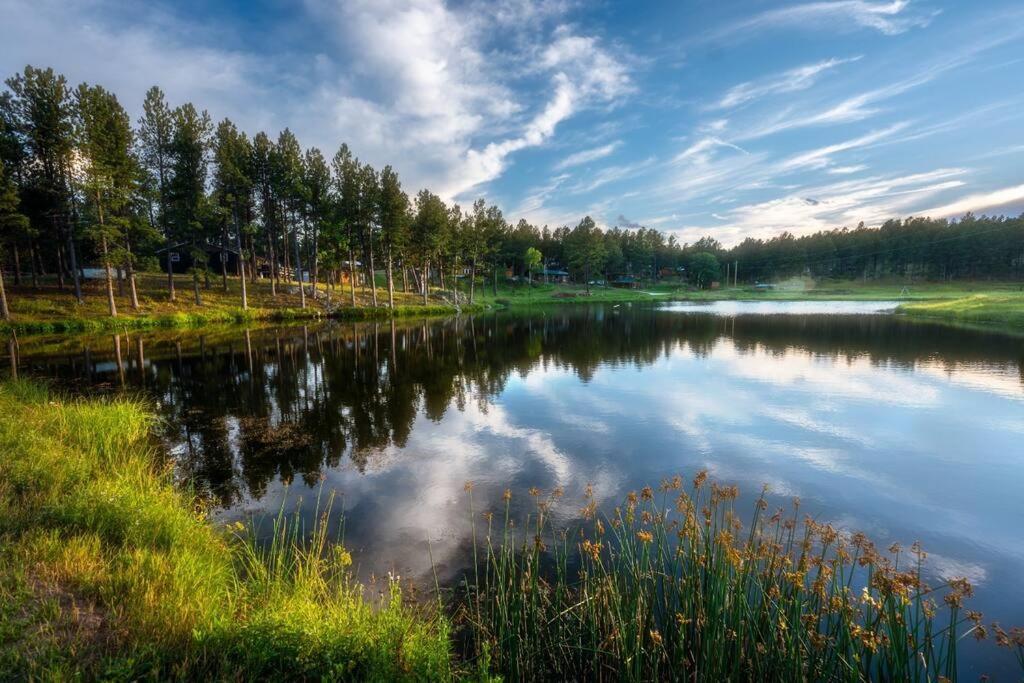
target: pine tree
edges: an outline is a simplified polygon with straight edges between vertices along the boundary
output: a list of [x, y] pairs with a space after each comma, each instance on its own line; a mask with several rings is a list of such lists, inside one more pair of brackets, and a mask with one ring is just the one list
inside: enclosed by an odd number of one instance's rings
[[228, 119], [224, 119], [218, 126], [215, 136], [213, 157], [215, 166], [214, 185], [215, 200], [220, 210], [221, 228], [222, 277], [225, 292], [227, 288], [226, 250], [230, 241], [229, 232], [234, 232], [238, 255], [242, 310], [248, 309], [245, 266], [245, 254], [243, 248], [243, 233], [250, 222], [253, 211], [253, 196], [254, 180], [252, 147], [244, 133], [240, 133], [235, 125]]
[[174, 128], [174, 114], [166, 102], [162, 90], [154, 85], [147, 91], [143, 105], [143, 115], [138, 121], [138, 132], [137, 137], [141, 159], [150, 179], [152, 188], [149, 205], [150, 225], [162, 233], [167, 251], [167, 286], [170, 301], [175, 301], [176, 296], [170, 252], [174, 243], [169, 206], [169, 191], [172, 169], [170, 152]]
[[57, 263], [61, 262], [60, 250], [62, 241], [68, 252], [69, 264], [77, 302], [83, 302], [75, 236], [76, 208], [71, 188], [72, 156], [74, 137], [74, 107], [66, 79], [52, 70], [26, 66], [23, 72], [5, 81], [13, 96], [9, 103], [16, 126], [25, 140], [30, 159], [27, 165], [31, 176], [28, 180], [37, 195], [42, 208], [40, 217], [51, 231], [49, 242], [55, 246]]
[[[101, 87], [82, 84], [76, 92], [78, 152], [82, 161], [82, 188], [86, 207], [91, 223], [87, 234], [100, 246], [105, 271], [109, 314], [113, 317], [118, 316], [113, 290], [112, 261], [122, 262], [126, 259], [125, 248], [132, 219], [133, 201], [138, 175], [138, 165], [132, 154], [133, 135], [129, 117], [114, 95]], [[131, 278], [132, 306], [137, 310], [138, 302], [134, 279]]]
[[5, 165], [0, 162], [0, 319], [7, 321], [11, 319], [3, 276], [3, 238], [27, 230], [29, 221], [20, 211], [17, 189], [12, 179], [5, 171]]
[[325, 227], [331, 219], [333, 211], [331, 196], [331, 184], [330, 171], [320, 149], [312, 148], [305, 153], [302, 166], [303, 178], [304, 220], [307, 224], [307, 232], [311, 232], [306, 238], [312, 250], [311, 276], [312, 292], [316, 297], [320, 271], [320, 245]]
[[191, 244], [193, 287], [196, 306], [202, 304], [199, 288], [199, 273], [206, 270], [207, 255], [205, 249], [206, 240], [207, 198], [205, 193], [207, 176], [207, 154], [212, 126], [207, 112], [198, 112], [190, 102], [174, 110], [174, 128], [170, 146], [170, 157], [173, 176], [168, 187], [168, 205], [172, 230]]
[[391, 166], [386, 166], [380, 174], [380, 185], [378, 197], [378, 213], [381, 229], [381, 242], [385, 251], [389, 308], [394, 309], [394, 289], [393, 266], [395, 254], [401, 252], [406, 242], [409, 207], [408, 196], [403, 192], [397, 175]]

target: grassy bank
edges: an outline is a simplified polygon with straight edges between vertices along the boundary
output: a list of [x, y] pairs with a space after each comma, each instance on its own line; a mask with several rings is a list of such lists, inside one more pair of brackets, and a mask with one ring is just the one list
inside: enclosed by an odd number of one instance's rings
[[351, 560], [340, 546], [328, 547], [321, 533], [308, 540], [284, 518], [278, 520], [277, 544], [259, 550], [241, 530], [232, 535], [209, 525], [193, 499], [178, 491], [148, 445], [151, 419], [140, 404], [126, 400], [104, 402], [55, 400], [36, 385], [7, 382], [0, 387], [0, 527], [0, 679], [262, 678], [441, 679], [450, 678], [447, 624], [403, 603], [399, 586], [387, 585], [380, 605], [364, 601], [362, 588], [351, 581], [346, 569]]
[[973, 294], [948, 300], [914, 302], [901, 305], [898, 311], [912, 317], [974, 326], [999, 327], [1018, 332], [1024, 332], [1024, 293], [1018, 292]]
[[[133, 679], [137, 678], [422, 680], [500, 676], [507, 680], [868, 680], [955, 680], [959, 640], [987, 633], [980, 616], [967, 610], [972, 588], [961, 578], [925, 585], [925, 554], [918, 549], [879, 551], [866, 539], [800, 518], [798, 502], [788, 512], [768, 513], [763, 497], [746, 527], [734, 507], [737, 491], [707, 482], [703, 473], [686, 485], [679, 478], [629, 496], [621, 507], [604, 515], [588, 492], [579, 528], [559, 529], [549, 522], [562, 494], [533, 492], [536, 510], [525, 520], [510, 520], [508, 492], [504, 510], [475, 510], [468, 485], [474, 556], [480, 559], [444, 610], [405, 602], [401, 586], [386, 581], [380, 601], [368, 602], [348, 571], [353, 560], [343, 546], [326, 537], [324, 518], [312, 530], [299, 527], [298, 516], [278, 516], [271, 544], [258, 544], [244, 525], [219, 530], [206, 519], [198, 502], [174, 486], [169, 471], [149, 445], [151, 418], [137, 401], [64, 401], [27, 382], [0, 383], [0, 567], [0, 679]], [[1024, 668], [1024, 632], [992, 630], [997, 642], [1014, 651]]]
[[355, 307], [348, 289], [332, 289], [328, 306], [326, 287], [319, 285], [317, 298], [307, 297], [306, 307], [302, 308], [298, 290], [294, 283], [286, 283], [280, 286], [276, 295], [272, 294], [269, 281], [247, 282], [248, 309], [242, 309], [240, 284], [237, 278], [228, 278], [226, 291], [219, 277], [212, 279], [209, 288], [200, 287], [202, 305], [195, 304], [190, 277], [176, 277], [176, 301], [170, 301], [166, 289], [166, 276], [146, 273], [138, 275], [139, 310], [133, 310], [127, 296], [116, 297], [118, 317], [110, 317], [103, 282], [91, 281], [85, 285], [85, 303], [78, 304], [69, 290], [59, 291], [54, 282], [45, 282], [38, 288], [8, 285], [12, 322], [0, 322], [0, 334], [14, 332], [20, 335], [77, 332], [123, 331], [164, 328], [196, 327], [206, 325], [263, 321], [274, 322], [312, 320], [327, 318], [357, 320], [426, 315], [452, 315], [457, 308], [433, 295], [426, 306], [419, 295], [396, 291], [394, 312], [387, 305], [387, 290], [378, 287], [376, 307], [369, 289], [357, 288]]
[[1019, 283], [967, 282], [946, 283], [942, 282], [815, 281], [811, 279], [798, 278], [778, 284], [772, 289], [761, 289], [751, 286], [725, 287], [714, 290], [696, 290], [677, 283], [664, 283], [631, 290], [602, 287], [592, 287], [589, 296], [583, 287], [572, 285], [506, 285], [499, 287], [497, 296], [489, 288], [479, 299], [488, 305], [518, 308], [551, 304], [580, 303], [612, 303], [674, 301], [901, 301], [900, 312], [915, 318], [1015, 332], [1024, 331], [1024, 285]]
[[[1021, 283], [966, 282], [950, 283], [910, 283], [899, 281], [819, 281], [798, 277], [766, 290], [744, 285], [713, 290], [695, 290], [676, 280], [645, 284], [637, 289], [592, 286], [589, 293], [581, 285], [502, 282], [496, 292], [490, 282], [478, 282], [473, 306], [455, 307], [436, 291], [425, 306], [420, 295], [396, 291], [394, 311], [386, 307], [387, 291], [378, 285], [376, 307], [369, 289], [357, 288], [355, 307], [348, 289], [333, 289], [328, 307], [326, 290], [320, 285], [317, 299], [309, 298], [304, 309], [294, 283], [285, 283], [274, 296], [266, 280], [248, 284], [249, 309], [240, 308], [240, 286], [237, 278], [229, 278], [226, 291], [215, 277], [209, 289], [201, 289], [203, 305], [195, 305], [189, 277], [179, 276], [176, 281], [177, 297], [175, 302], [168, 301], [165, 275], [139, 274], [138, 281], [140, 308], [134, 311], [126, 297], [117, 297], [118, 317], [109, 317], [102, 282], [87, 283], [85, 304], [77, 304], [69, 291], [57, 291], [55, 283], [45, 283], [38, 288], [9, 286], [12, 323], [0, 323], [0, 334], [14, 332], [20, 335], [71, 332], [120, 331], [262, 321], [274, 322], [328, 319], [368, 320], [481, 311], [491, 308], [523, 308], [556, 304], [619, 303], [670, 301], [760, 300], [781, 301], [822, 300], [887, 300], [908, 302], [901, 310], [908, 315], [983, 326], [1024, 329], [1024, 295]], [[460, 282], [460, 297], [466, 298], [467, 283]]]

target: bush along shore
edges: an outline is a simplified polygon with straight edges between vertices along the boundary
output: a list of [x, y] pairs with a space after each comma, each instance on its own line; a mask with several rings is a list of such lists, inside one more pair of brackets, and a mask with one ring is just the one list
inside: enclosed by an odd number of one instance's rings
[[434, 600], [414, 601], [398, 582], [387, 579], [373, 602], [349, 572], [353, 559], [342, 543], [326, 536], [330, 496], [318, 502], [313, 530], [283, 512], [275, 519], [271, 541], [257, 542], [250, 527], [239, 523], [225, 530], [211, 524], [197, 501], [174, 485], [169, 466], [150, 445], [151, 415], [134, 400], [64, 400], [29, 382], [0, 383], [0, 531], [0, 679], [135, 678], [426, 680], [593, 680], [956, 680], [961, 638], [990, 638], [1016, 656], [1024, 672], [1024, 632], [987, 625], [968, 605], [972, 587], [960, 578], [927, 587], [921, 548], [878, 550], [865, 538], [799, 518], [799, 507], [771, 513], [763, 496], [746, 527], [733, 508], [737, 490], [707, 481], [704, 473], [687, 483], [678, 478], [628, 496], [622, 506], [604, 515], [589, 491], [578, 528], [557, 530], [550, 521], [562, 495], [531, 490], [536, 510], [523, 521], [510, 518], [508, 491], [503, 512], [474, 510], [471, 485], [467, 484], [476, 563], [460, 586]]

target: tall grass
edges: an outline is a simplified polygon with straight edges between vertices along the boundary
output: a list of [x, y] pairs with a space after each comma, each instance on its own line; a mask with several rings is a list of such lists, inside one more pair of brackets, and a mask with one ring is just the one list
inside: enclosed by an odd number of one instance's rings
[[177, 489], [149, 444], [150, 416], [140, 403], [123, 399], [106, 402], [60, 400], [38, 386], [22, 382], [0, 383], [0, 534], [0, 679], [169, 677], [233, 679], [334, 678], [368, 680], [451, 678], [447, 622], [437, 614], [405, 602], [399, 584], [390, 581], [380, 601], [369, 601], [346, 569], [350, 561], [342, 547], [326, 543], [326, 524], [300, 532], [292, 518], [281, 516], [271, 545], [257, 547], [244, 529], [219, 530], [210, 524], [196, 500]]
[[[765, 496], [758, 499], [749, 526], [743, 526], [734, 508], [737, 490], [707, 482], [703, 472], [687, 488], [679, 478], [630, 496], [609, 515], [601, 515], [589, 491], [581, 527], [564, 531], [553, 528], [551, 508], [561, 493], [542, 498], [536, 490], [537, 508], [520, 526], [509, 515], [508, 491], [503, 520], [488, 516], [478, 551], [482, 555], [476, 577], [466, 577], [461, 616], [470, 636], [468, 655], [480, 668], [504, 674], [511, 680], [893, 680], [956, 680], [958, 641], [965, 637], [986, 637], [980, 614], [966, 610], [964, 603], [973, 590], [964, 578], [928, 586], [924, 574], [926, 553], [917, 546], [880, 553], [862, 534], [844, 535], [829, 525], [799, 518], [799, 503], [769, 515]], [[997, 634], [1001, 644], [1024, 654], [1024, 631]]]

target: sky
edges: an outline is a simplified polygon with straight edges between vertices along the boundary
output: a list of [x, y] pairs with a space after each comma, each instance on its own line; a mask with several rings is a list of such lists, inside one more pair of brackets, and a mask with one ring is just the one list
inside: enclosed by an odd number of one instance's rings
[[842, 0], [811, 2], [680, 0], [617, 2], [561, 0], [177, 0], [0, 0], [0, 73], [8, 76], [28, 65], [51, 66], [73, 82], [104, 84], [137, 118], [146, 88], [160, 84], [173, 106], [190, 100], [217, 120], [229, 117], [251, 134], [291, 128], [304, 146], [318, 146], [328, 157], [345, 141], [360, 159], [379, 168], [391, 163], [410, 195], [424, 187], [466, 206], [479, 196], [501, 205], [507, 218], [558, 228], [590, 215], [602, 226], [651, 226], [689, 243], [707, 234], [730, 246], [748, 236], [767, 237], [785, 230], [799, 234], [913, 215], [956, 218], [967, 212], [1016, 215], [1024, 211], [1024, 7], [1020, 0]]

